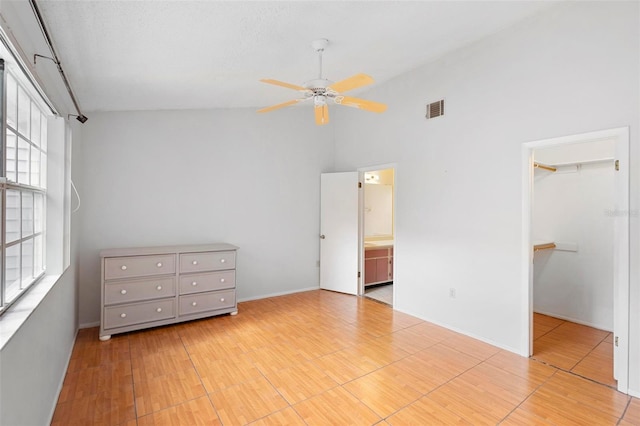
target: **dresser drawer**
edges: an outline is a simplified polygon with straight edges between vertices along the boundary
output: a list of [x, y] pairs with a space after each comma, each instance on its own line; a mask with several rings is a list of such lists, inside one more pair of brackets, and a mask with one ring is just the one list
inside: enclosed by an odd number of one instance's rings
[[221, 251], [219, 252], [184, 253], [180, 255], [180, 273], [211, 271], [231, 269], [235, 269], [235, 251]]
[[184, 315], [227, 308], [231, 308], [235, 306], [235, 290], [227, 290], [225, 291], [219, 291], [208, 293], [203, 293], [184, 296], [180, 296], [179, 301], [179, 314]]
[[195, 293], [232, 288], [235, 288], [235, 273], [234, 269], [229, 271], [224, 271], [199, 274], [192, 274], [180, 277], [179, 292], [180, 295]]
[[172, 254], [166, 255], [138, 256], [104, 258], [104, 274], [105, 280], [146, 276], [157, 275], [171, 274], [175, 273], [176, 256]]
[[111, 282], [105, 283], [104, 298], [105, 305], [109, 305], [169, 297], [175, 296], [175, 277], [159, 277], [139, 280], [135, 280]]
[[104, 328], [107, 329], [121, 327], [136, 324], [168, 319], [175, 317], [175, 299], [164, 299], [117, 306], [105, 307], [104, 312]]

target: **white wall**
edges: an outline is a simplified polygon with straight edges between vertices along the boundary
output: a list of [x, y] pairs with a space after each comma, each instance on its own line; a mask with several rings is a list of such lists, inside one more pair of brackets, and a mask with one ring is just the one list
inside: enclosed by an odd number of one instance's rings
[[[522, 206], [521, 159], [523, 142], [630, 125], [631, 165], [631, 350], [630, 387], [640, 393], [640, 287], [638, 265], [640, 261], [640, 231], [637, 214], [640, 202], [639, 79], [640, 26], [638, 2], [565, 2], [539, 15], [368, 91], [363, 97], [387, 103], [390, 109], [381, 116], [343, 107], [333, 115], [336, 128], [336, 169], [349, 170], [377, 164], [396, 163], [396, 209], [395, 308], [436, 322], [526, 355], [528, 348], [523, 344], [525, 287], [522, 282]], [[425, 121], [425, 104], [445, 98], [445, 116]], [[457, 288], [457, 299], [449, 298], [449, 288]]]
[[383, 236], [390, 237], [393, 235], [393, 186], [385, 184], [373, 184], [365, 183], [364, 188], [364, 225], [365, 239], [369, 237], [379, 237]]
[[[547, 164], [560, 164], [570, 162], [586, 162], [578, 166], [558, 167], [557, 172], [535, 169], [532, 235], [534, 241], [555, 242], [559, 250], [545, 250], [535, 253], [533, 292], [534, 311], [573, 321], [613, 332], [613, 284], [614, 218], [611, 213], [614, 209], [614, 160], [601, 163], [591, 163], [587, 161], [615, 157], [614, 140], [535, 150], [535, 160]], [[571, 248], [575, 244], [578, 251], [564, 251], [563, 248]]]
[[99, 322], [100, 284], [99, 251], [106, 248], [216, 242], [228, 242], [239, 246], [237, 278], [238, 298], [242, 300], [319, 286], [319, 272], [316, 263], [319, 258], [319, 181], [321, 172], [329, 171], [333, 165], [333, 130], [331, 126], [316, 127], [309, 108], [293, 108], [260, 116], [250, 109], [199, 111], [176, 111], [93, 113], [83, 129], [84, 152], [81, 162], [84, 171], [80, 284], [80, 323], [86, 325]]

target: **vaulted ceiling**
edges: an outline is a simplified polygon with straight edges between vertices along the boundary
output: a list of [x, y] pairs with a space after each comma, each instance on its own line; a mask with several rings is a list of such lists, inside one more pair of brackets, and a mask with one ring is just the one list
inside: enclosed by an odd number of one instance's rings
[[296, 93], [259, 82], [260, 78], [272, 78], [298, 84], [318, 76], [318, 59], [310, 44], [314, 39], [327, 38], [330, 43], [324, 55], [324, 77], [336, 81], [360, 72], [369, 73], [379, 84], [435, 59], [445, 53], [496, 32], [548, 7], [549, 2], [501, 1], [253, 1], [83, 1], [37, 0], [65, 71], [84, 111], [224, 108], [265, 106], [291, 99]]

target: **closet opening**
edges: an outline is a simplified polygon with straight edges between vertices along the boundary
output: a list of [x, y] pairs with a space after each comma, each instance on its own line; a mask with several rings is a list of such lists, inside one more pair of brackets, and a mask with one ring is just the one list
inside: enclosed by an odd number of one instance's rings
[[393, 275], [394, 265], [394, 168], [380, 168], [373, 170], [361, 171], [363, 186], [361, 209], [362, 239], [361, 255], [362, 263], [360, 270], [363, 271], [360, 283], [360, 295], [388, 305], [393, 306], [394, 286]]
[[527, 319], [529, 356], [563, 370], [615, 388], [627, 394], [628, 368], [629, 262], [628, 245], [629, 223], [628, 211], [628, 129], [624, 128], [529, 143], [525, 145], [523, 160], [526, 166], [524, 238], [527, 242], [526, 253]]

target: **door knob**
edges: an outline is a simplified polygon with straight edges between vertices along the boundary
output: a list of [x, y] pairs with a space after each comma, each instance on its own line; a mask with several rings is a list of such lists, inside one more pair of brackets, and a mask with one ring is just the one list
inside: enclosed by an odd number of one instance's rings
[[320, 239], [325, 239], [326, 238], [324, 234], [321, 234], [320, 237]]

